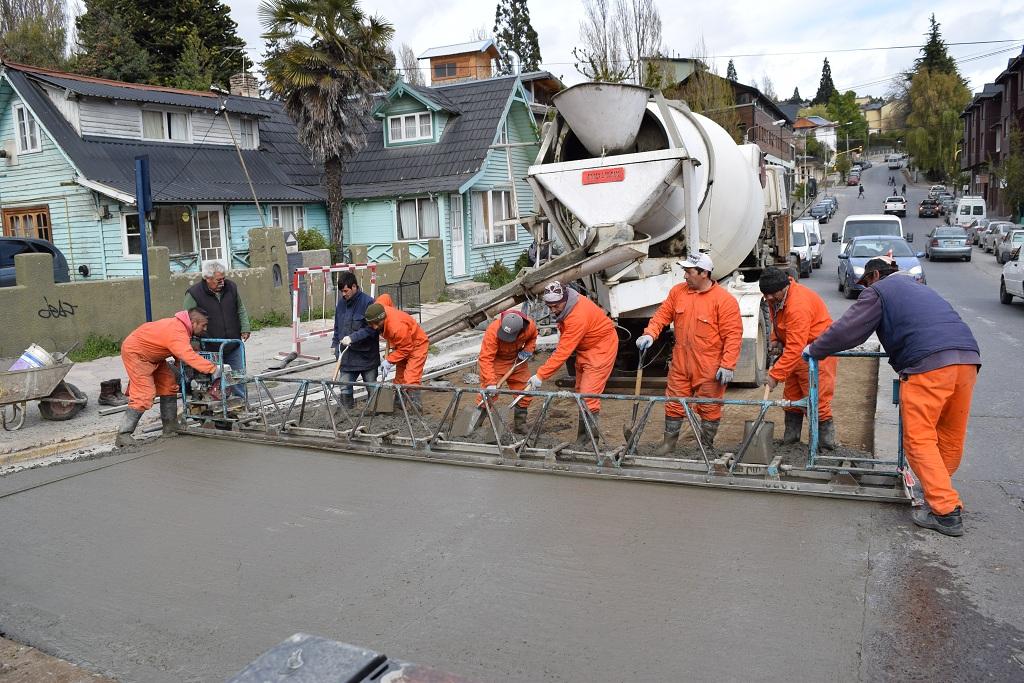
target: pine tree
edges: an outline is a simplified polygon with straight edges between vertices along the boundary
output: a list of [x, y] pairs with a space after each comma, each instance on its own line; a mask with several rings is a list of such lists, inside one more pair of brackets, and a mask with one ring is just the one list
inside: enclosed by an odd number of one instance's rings
[[184, 89], [199, 90], [208, 90], [213, 83], [212, 70], [212, 54], [201, 42], [196, 31], [192, 31], [186, 39], [172, 86]]
[[[212, 82], [227, 87], [230, 76], [241, 71], [243, 40], [236, 34], [237, 24], [231, 19], [229, 8], [219, 0], [85, 0], [85, 12], [77, 18], [81, 69], [90, 74], [161, 85], [174, 85], [179, 79], [179, 68], [190, 37], [194, 32], [200, 44], [207, 52]], [[109, 44], [116, 37], [121, 44], [118, 53], [123, 65], [111, 67], [104, 55], [112, 50]], [[120, 24], [120, 32], [112, 31], [113, 20]], [[111, 76], [111, 71], [120, 75]]]
[[793, 94], [786, 102], [789, 104], [802, 104], [803, 100], [799, 92], [799, 88], [795, 86]]
[[498, 61], [498, 73], [505, 75], [514, 73], [514, 61], [510, 51], [519, 57], [521, 72], [537, 71], [540, 67], [541, 59], [538, 35], [531, 23], [527, 0], [499, 0], [496, 10], [493, 32], [502, 55]]
[[738, 77], [734, 62], [731, 58], [728, 63], [727, 68], [726, 78], [732, 81], [738, 81]]
[[837, 92], [832, 79], [830, 64], [826, 57], [823, 64], [821, 77], [818, 90], [814, 98], [811, 102], [812, 105], [819, 104], [827, 104], [831, 98], [832, 94]]
[[933, 72], [959, 75], [955, 60], [948, 53], [946, 45], [941, 36], [940, 26], [933, 13], [930, 17], [930, 28], [927, 34], [927, 40], [925, 45], [922, 49], [922, 55], [915, 61], [914, 70], [916, 72], [927, 68]]

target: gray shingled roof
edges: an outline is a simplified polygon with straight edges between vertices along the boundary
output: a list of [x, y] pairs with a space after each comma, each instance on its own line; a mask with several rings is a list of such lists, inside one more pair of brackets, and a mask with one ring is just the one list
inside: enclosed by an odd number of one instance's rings
[[493, 142], [506, 105], [517, 79], [513, 76], [460, 83], [432, 88], [417, 86], [416, 90], [440, 103], [446, 98], [460, 113], [450, 118], [439, 143], [384, 148], [382, 121], [377, 118], [368, 124], [367, 145], [347, 163], [343, 179], [345, 198], [354, 199], [429, 192], [454, 191], [480, 171], [485, 161], [490, 146]]
[[[37, 83], [35, 75], [7, 66], [7, 77], [36, 114], [42, 124], [87, 180], [100, 183], [127, 194], [134, 195], [134, 160], [137, 155], [149, 154], [151, 170], [151, 185], [154, 202], [252, 201], [252, 195], [234, 148], [230, 146], [146, 142], [127, 139], [103, 137], [81, 137], [55, 108]], [[321, 171], [309, 158], [297, 139], [295, 128], [280, 103], [253, 98], [233, 98], [250, 100], [247, 104], [258, 117], [260, 149], [241, 151], [260, 201], [324, 201], [326, 196], [320, 184]]]

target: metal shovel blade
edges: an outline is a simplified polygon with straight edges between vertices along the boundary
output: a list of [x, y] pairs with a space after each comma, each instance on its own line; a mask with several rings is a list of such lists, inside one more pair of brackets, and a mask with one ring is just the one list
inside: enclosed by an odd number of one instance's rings
[[459, 437], [466, 437], [473, 433], [480, 425], [484, 413], [484, 409], [481, 405], [474, 408], [461, 411], [458, 415], [453, 425], [453, 434]]
[[377, 414], [391, 414], [394, 412], [395, 394], [395, 389], [390, 386], [386, 386], [380, 388], [374, 397], [368, 408], [368, 411]]

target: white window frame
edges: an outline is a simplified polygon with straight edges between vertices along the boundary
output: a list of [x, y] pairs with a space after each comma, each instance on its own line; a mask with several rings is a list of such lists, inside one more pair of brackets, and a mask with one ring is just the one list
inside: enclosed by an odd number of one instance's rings
[[[481, 192], [486, 195], [483, 207], [486, 215], [482, 217], [485, 221], [483, 235], [484, 241], [479, 241], [479, 232], [473, 229], [473, 246], [477, 247], [518, 242], [518, 225], [507, 225], [499, 226], [494, 224], [494, 217], [495, 195], [507, 195], [508, 199], [507, 206], [510, 214], [501, 220], [506, 220], [513, 217], [514, 208], [511, 189], [499, 188]], [[478, 216], [472, 215], [474, 223], [478, 220]]]
[[497, 144], [502, 145], [509, 144], [509, 140], [508, 123], [507, 118], [503, 123], [499, 132], [497, 140]]
[[[432, 140], [434, 135], [433, 130], [433, 120], [431, 112], [415, 112], [415, 113], [391, 116], [387, 117], [387, 131], [389, 143], [418, 141], [427, 140]], [[414, 118], [417, 133], [415, 137], [405, 137], [406, 118]], [[421, 118], [425, 116], [430, 128], [430, 134], [425, 136], [421, 134], [422, 126]], [[397, 120], [399, 124], [400, 137], [393, 136], [392, 122]]]
[[[259, 149], [259, 133], [257, 120], [248, 118], [239, 118], [239, 144], [242, 149]], [[244, 128], [247, 124], [251, 130], [251, 139], [249, 147], [244, 142], [245, 135]]]
[[[25, 154], [36, 153], [42, 151], [40, 131], [40, 127], [29, 109], [23, 104], [16, 104], [13, 108], [16, 143], [18, 154]], [[27, 146], [23, 145], [23, 134], [27, 139]], [[21, 130], [24, 122], [25, 131]], [[19, 120], [20, 116], [24, 120]]]
[[[301, 204], [287, 205], [289, 204], [275, 204], [270, 206], [270, 214], [272, 227], [279, 228], [285, 231], [291, 231], [295, 232], [305, 229], [305, 207]], [[282, 208], [287, 208], [291, 209], [292, 226], [286, 226], [282, 224]]]
[[[420, 241], [430, 239], [439, 239], [441, 236], [441, 219], [439, 196], [422, 196], [396, 200], [395, 207], [395, 230], [396, 240], [406, 242]], [[420, 212], [419, 204], [424, 201], [432, 201], [437, 215], [437, 222], [438, 234], [433, 236], [423, 236], [421, 226], [419, 222]], [[416, 222], [415, 237], [407, 238], [402, 237], [400, 204], [411, 201], [416, 203]]]
[[[128, 240], [127, 223], [129, 217], [133, 216], [138, 217], [138, 212], [121, 212], [121, 219], [122, 254], [125, 259], [136, 259], [141, 260], [142, 257], [141, 250], [139, 254], [130, 253]], [[141, 231], [143, 228], [143, 224], [140, 220], [139, 224], [140, 236], [140, 251], [141, 249]]]
[[[140, 134], [143, 140], [154, 142], [161, 142], [183, 144], [192, 144], [192, 125], [190, 113], [182, 111], [164, 109], [142, 108], [139, 113], [140, 129]], [[145, 113], [153, 113], [157, 112], [161, 114], [163, 132], [161, 138], [151, 138], [145, 137]], [[185, 120], [186, 135], [185, 139], [180, 140], [170, 138], [170, 128], [167, 116], [172, 114], [183, 116]]]

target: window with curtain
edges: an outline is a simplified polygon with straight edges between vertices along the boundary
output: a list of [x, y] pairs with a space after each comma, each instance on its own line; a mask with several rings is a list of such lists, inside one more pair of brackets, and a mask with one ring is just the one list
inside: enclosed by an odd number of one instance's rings
[[434, 199], [427, 197], [401, 201], [398, 204], [398, 234], [400, 240], [413, 240], [439, 237], [439, 217], [437, 203]]
[[403, 142], [419, 140], [430, 140], [433, 136], [431, 112], [422, 112], [413, 114], [392, 116], [388, 120], [389, 142]]
[[270, 207], [271, 215], [271, 223], [273, 227], [280, 228], [285, 231], [293, 231], [304, 229], [304, 207], [301, 205], [273, 205]]
[[142, 134], [144, 139], [187, 142], [189, 138], [188, 127], [188, 117], [187, 113], [149, 110], [142, 110]]
[[471, 193], [471, 197], [473, 220], [473, 241], [474, 245], [496, 244], [517, 241], [517, 225], [495, 225], [500, 221], [506, 220], [514, 217], [511, 194], [511, 190], [491, 190], [493, 191]]

